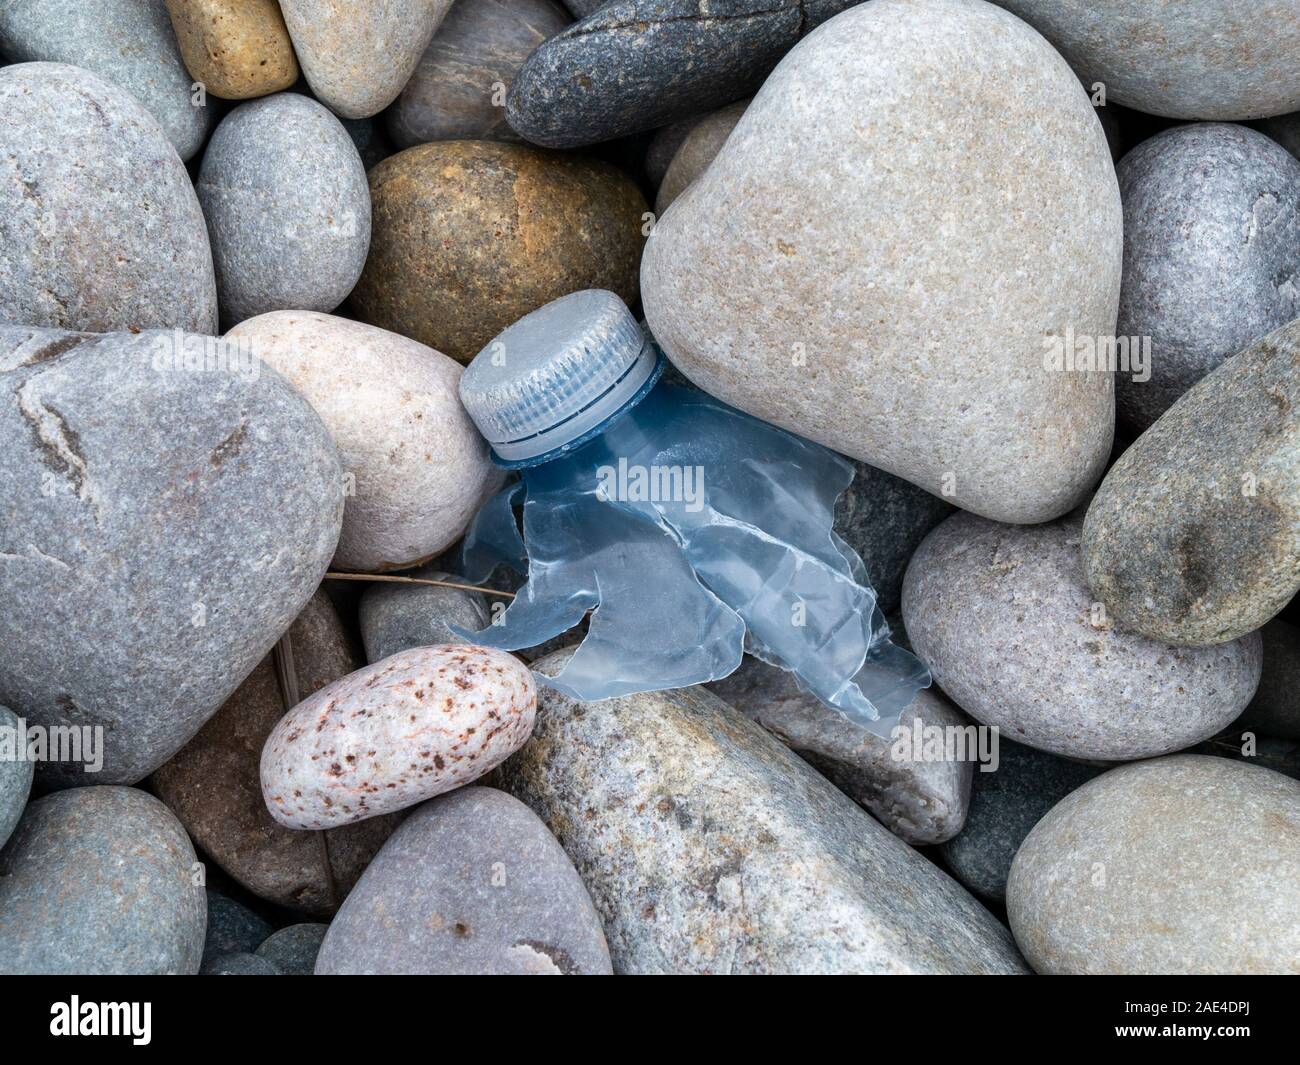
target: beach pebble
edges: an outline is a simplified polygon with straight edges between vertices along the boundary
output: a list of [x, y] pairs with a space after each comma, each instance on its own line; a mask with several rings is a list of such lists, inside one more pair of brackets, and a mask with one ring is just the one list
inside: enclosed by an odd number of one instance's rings
[[365, 170], [350, 135], [326, 108], [298, 93], [284, 93], [239, 105], [219, 125], [206, 152], [196, 186], [210, 234], [223, 323], [232, 324], [274, 310], [332, 311], [347, 298], [363, 268], [370, 242], [370, 200]]
[[[417, 647], [468, 642], [455, 634], [450, 626], [458, 626], [467, 631], [479, 631], [492, 621], [486, 597], [477, 592], [428, 585], [376, 582], [366, 589], [359, 604], [359, 620], [368, 662], [375, 663], [401, 651]], [[412, 577], [464, 583], [463, 579], [430, 566], [411, 572]], [[505, 604], [509, 600], [493, 598]]]
[[342, 533], [333, 563], [335, 569], [369, 572], [412, 567], [437, 555], [458, 539], [484, 499], [498, 487], [503, 475], [489, 460], [488, 448], [458, 400], [457, 387], [463, 368], [449, 357], [406, 337], [347, 319], [304, 311], [279, 311], [242, 322], [227, 335], [250, 345], [256, 356], [281, 374], [310, 402], [331, 433], [349, 478]]
[[27, 749], [24, 724], [8, 707], [0, 706], [0, 848], [2, 848], [20, 819], [28, 800], [35, 764], [22, 755]]
[[690, 133], [707, 115], [694, 115], [663, 127], [655, 132], [646, 150], [642, 168], [651, 187], [657, 189], [661, 186], [671, 162]]
[[1140, 431], [1147, 428], [1197, 380], [1255, 340], [1300, 316], [1300, 162], [1267, 137], [1246, 127], [1223, 124], [1177, 126], [1143, 142], [1123, 159], [1117, 170], [1124, 207], [1124, 266], [1117, 334], [1133, 346], [1150, 337], [1149, 375], [1121, 371], [1115, 376], [1118, 412]]
[[1086, 83], [1104, 82], [1109, 99], [1141, 111], [1170, 118], [1233, 120], [1257, 118], [1300, 109], [1300, 71], [1294, 59], [1300, 52], [1300, 0], [1259, 0], [1246, 4], [1213, 0], [1181, 0], [1173, 5], [1165, 0], [993, 0], [1028, 21], [1065, 55]]
[[899, 718], [900, 736], [885, 738], [851, 722], [812, 695], [799, 689], [794, 674], [747, 655], [737, 672], [708, 686], [709, 690], [774, 735], [902, 839], [913, 844], [934, 844], [950, 838], [963, 828], [971, 789], [972, 762], [955, 759], [928, 761], [914, 755], [912, 744], [897, 745], [897, 739], [909, 740], [916, 728], [962, 728], [969, 723], [939, 692], [922, 689]]
[[127, 91], [87, 71], [59, 64], [31, 63], [0, 68], [0, 212], [6, 237], [0, 244], [0, 322], [100, 331], [177, 327], [203, 333], [214, 333], [217, 323], [216, 289], [207, 229], [187, 171], [156, 121]]
[[1275, 618], [1260, 629], [1263, 651], [1263, 665], [1260, 683], [1254, 698], [1240, 718], [1233, 724], [1235, 730], [1248, 729], [1271, 736], [1300, 741], [1300, 628], [1289, 621]]
[[340, 119], [341, 123], [352, 139], [367, 172], [395, 152], [396, 148], [391, 142], [381, 122], [376, 118], [364, 119]]
[[889, 614], [899, 608], [903, 578], [909, 560], [926, 535], [955, 510], [951, 504], [906, 481], [861, 462], [855, 462], [855, 478], [836, 502], [834, 531], [862, 558], [881, 610]]
[[275, 820], [291, 828], [330, 828], [401, 809], [473, 781], [493, 769], [522, 745], [531, 731], [536, 708], [536, 689], [531, 673], [512, 655], [487, 648], [444, 645], [407, 650], [353, 673], [306, 698], [280, 721], [267, 739], [261, 759], [261, 783], [266, 804]]
[[[185, 65], [165, 6], [156, 0], [13, 0], [0, 5], [0, 53], [13, 63], [42, 62], [65, 64], [89, 71], [131, 95], [155, 119], [182, 160], [188, 160], [198, 151], [209, 131], [211, 111], [202, 101], [196, 106], [195, 88]], [[19, 122], [18, 132], [30, 134], [44, 129]], [[0, 105], [0, 112], [12, 119], [10, 107]]]
[[545, 40], [569, 25], [572, 19], [552, 0], [474, 0], [454, 5], [438, 29], [402, 93], [385, 114], [389, 132], [399, 149], [439, 140], [476, 139], [516, 141], [520, 138], [506, 121], [505, 94], [526, 58]]
[[272, 961], [254, 954], [241, 953], [221, 955], [205, 961], [200, 970], [200, 975], [284, 975]]
[[366, 118], [379, 112], [397, 97], [413, 72], [428, 43], [451, 6], [453, 0], [386, 0], [382, 4], [369, 0], [280, 0], [280, 5], [299, 63], [314, 95], [341, 118]]
[[705, 4], [652, 0], [613, 0], [552, 38], [531, 55], [515, 80], [508, 101], [508, 120], [529, 142], [561, 149], [591, 144], [666, 125], [693, 114], [714, 109], [753, 92], [800, 35], [857, 0], [728, 0], [723, 11]]
[[1097, 767], [1063, 759], [999, 736], [996, 768], [988, 772], [975, 772], [966, 819], [961, 832], [941, 845], [940, 852], [957, 879], [978, 895], [994, 903], [1004, 902], [1007, 879], [1015, 854], [1033, 827], [1059, 800], [1103, 771]]
[[182, 827], [162, 803], [142, 791], [124, 787], [81, 787], [32, 801], [0, 856], [0, 973], [8, 975], [178, 975], [198, 972], [204, 944], [206, 906], [195, 853]]
[[1048, 974], [1297, 974], [1300, 966], [1300, 783], [1267, 769], [1202, 755], [1179, 755], [1117, 768], [1073, 791], [1037, 824], [1015, 857], [1007, 887], [1007, 910], [1018, 945], [1037, 972]]
[[[498, 773], [502, 786], [538, 812], [572, 859], [602, 918], [616, 973], [1016, 973], [1024, 970], [1004, 928], [958, 884], [877, 822], [762, 728], [701, 687], [656, 691], [584, 705], [543, 686], [535, 736]], [[535, 664], [543, 674], [561, 670], [571, 651], [561, 651]]]
[[648, 207], [634, 182], [609, 164], [507, 144], [454, 140], [419, 146], [390, 157], [369, 174], [375, 223], [371, 253], [352, 300], [362, 319], [422, 342], [466, 364], [507, 326], [538, 307], [570, 292], [590, 288], [610, 288], [630, 303], [636, 299], [638, 268]]
[[1111, 467], [1089, 507], [1083, 533], [1083, 555], [1089, 585], [1120, 625], [1158, 640], [1195, 646], [1223, 643], [1260, 628], [1286, 605], [1300, 589], [1300, 324], [1300, 320], [1281, 328], [1225, 362], [1193, 387]]
[[1262, 653], [1258, 635], [1210, 648], [1172, 647], [1127, 631], [1097, 603], [1084, 580], [1079, 548], [1081, 521], [1077, 515], [1050, 525], [1018, 528], [959, 512], [929, 535], [913, 557], [905, 577], [902, 608], [907, 630], [916, 654], [931, 668], [935, 682], [955, 703], [982, 724], [997, 726], [1007, 738], [1066, 757], [1124, 761], [1172, 752], [1209, 737], [1232, 722], [1248, 704], [1260, 679]]
[[469, 787], [426, 803], [407, 819], [373, 862], [329, 928], [317, 960], [316, 974], [595, 975], [611, 973], [610, 958], [598, 915], [570, 860], [536, 814], [511, 796], [486, 787]]
[[[335, 548], [341, 524], [343, 471], [329, 433], [307, 403], [289, 384], [265, 366], [225, 358], [220, 341], [172, 332], [92, 335], [0, 325], [0, 513], [6, 514], [0, 562], [0, 701], [33, 725], [102, 728], [102, 768], [94, 783], [135, 783], [172, 756], [222, 704], [293, 620], [319, 583]], [[36, 770], [47, 787], [87, 783], [82, 764], [50, 762]]]
[[257, 948], [256, 956], [269, 962], [281, 973], [288, 975], [313, 975], [317, 956], [329, 926], [321, 923], [302, 923], [289, 926], [274, 933]]
[[[324, 836], [287, 829], [272, 818], [261, 795], [260, 760], [265, 740], [282, 717], [299, 701], [361, 666], [340, 618], [323, 591], [317, 590], [290, 627], [277, 652], [265, 657], [197, 735], [149, 779], [154, 792], [174, 811], [198, 846], [237, 882], [252, 893], [275, 904], [320, 916], [332, 915], [397, 823], [394, 817], [381, 817], [331, 830]], [[285, 691], [277, 669], [276, 653], [292, 671], [292, 689]], [[270, 930], [257, 939], [225, 947], [221, 952], [252, 952]]]
[[202, 964], [207, 964], [219, 956], [252, 952], [274, 931], [266, 920], [243, 904], [211, 888], [205, 891], [207, 904], [207, 922]]
[[166, 4], [185, 65], [196, 82], [203, 84], [209, 93], [222, 98], [241, 100], [268, 95], [287, 89], [298, 80], [299, 70], [292, 46], [277, 0], [166, 0]]
[[[1053, 370], [1050, 341], [1066, 335], [1109, 336], [1114, 332], [1122, 255], [1122, 210], [1108, 146], [1088, 98], [1066, 63], [1030, 27], [992, 5], [961, 0], [875, 0], [835, 16], [795, 47], [766, 81], [713, 163], [656, 223], [642, 262], [641, 291], [648, 323], [664, 351], [694, 383], [727, 403], [915, 483], [961, 507], [1001, 521], [1029, 523], [1053, 519], [1079, 503], [1100, 477], [1111, 447], [1114, 391], [1110, 374]], [[979, 83], [981, 94], [946, 89], [959, 66], [962, 84]], [[995, 96], [1018, 101], [1015, 108], [987, 107]]]
[[691, 127], [672, 159], [659, 186], [655, 206], [656, 215], [662, 216], [669, 206], [708, 166], [716, 157], [750, 102], [746, 98], [705, 116]]

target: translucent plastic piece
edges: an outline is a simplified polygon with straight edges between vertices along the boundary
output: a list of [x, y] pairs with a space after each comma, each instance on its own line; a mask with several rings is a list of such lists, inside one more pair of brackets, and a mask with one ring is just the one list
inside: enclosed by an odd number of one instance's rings
[[[930, 683], [927, 671], [913, 655], [893, 644], [860, 559], [832, 530], [834, 503], [853, 478], [853, 466], [828, 450], [732, 409], [699, 392], [662, 383], [594, 439], [544, 464], [522, 470], [522, 483], [506, 489], [483, 508], [467, 535], [463, 560], [468, 578], [482, 581], [496, 563], [527, 564], [528, 581], [497, 623], [480, 633], [461, 633], [481, 644], [510, 650], [534, 646], [562, 633], [594, 609], [588, 635], [562, 673], [542, 681], [583, 701], [717, 680], [735, 670], [745, 649], [795, 674], [801, 685], [844, 716], [886, 736], [918, 689]], [[512, 509], [523, 498], [522, 541]]]

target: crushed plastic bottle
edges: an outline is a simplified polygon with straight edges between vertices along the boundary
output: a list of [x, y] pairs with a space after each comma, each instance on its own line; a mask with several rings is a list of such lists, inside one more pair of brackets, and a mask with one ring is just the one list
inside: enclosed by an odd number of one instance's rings
[[[487, 501], [467, 532], [461, 561], [466, 577], [480, 583], [502, 562], [528, 577], [497, 623], [478, 633], [459, 632], [479, 644], [509, 651], [534, 646], [573, 628], [592, 609], [589, 632], [562, 672], [539, 680], [584, 702], [716, 680], [737, 669], [744, 650], [795, 674], [802, 686], [853, 721], [885, 736], [929, 675], [913, 654], [893, 644], [861, 560], [833, 531], [834, 502], [853, 479], [853, 465], [829, 450], [732, 409], [705, 394], [660, 381], [666, 360], [615, 293], [591, 289], [558, 299], [513, 324], [476, 357], [460, 380], [461, 399], [502, 466], [519, 470], [522, 478]], [[522, 502], [522, 535], [514, 514]]]

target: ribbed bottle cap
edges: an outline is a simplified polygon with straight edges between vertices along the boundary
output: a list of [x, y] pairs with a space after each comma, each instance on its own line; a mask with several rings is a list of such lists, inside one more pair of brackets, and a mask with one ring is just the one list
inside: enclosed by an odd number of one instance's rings
[[626, 306], [614, 292], [588, 289], [562, 297], [530, 313], [503, 331], [476, 356], [460, 379], [459, 391], [463, 405], [499, 458], [508, 463], [524, 463], [577, 440], [609, 418], [635, 397], [656, 371], [657, 353]]

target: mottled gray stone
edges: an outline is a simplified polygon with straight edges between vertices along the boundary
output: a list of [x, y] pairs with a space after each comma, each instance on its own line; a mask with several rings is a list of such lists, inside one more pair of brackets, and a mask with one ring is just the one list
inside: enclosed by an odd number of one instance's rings
[[1079, 549], [1081, 521], [1077, 514], [1057, 523], [1027, 528], [1003, 525], [960, 512], [932, 531], [912, 558], [903, 585], [903, 615], [915, 652], [931, 669], [935, 682], [968, 714], [1018, 742], [1071, 758], [1128, 760], [1173, 752], [1211, 736], [1234, 720], [1252, 698], [1260, 676], [1262, 653], [1258, 635], [1210, 648], [1172, 647], [1125, 630], [1095, 604], [1084, 578]]
[[1260, 683], [1254, 699], [1234, 724], [1234, 730], [1247, 729], [1280, 738], [1300, 740], [1300, 627], [1275, 617], [1260, 630], [1263, 648], [1263, 667]]
[[[258, 363], [202, 370], [203, 339], [170, 332], [94, 335], [0, 326], [0, 512], [5, 514], [0, 551], [0, 701], [35, 725], [103, 726], [103, 766], [96, 783], [136, 782], [174, 754], [220, 706], [287, 628], [320, 582], [338, 539], [343, 504], [342, 469], [328, 431], [308, 405], [283, 379]], [[81, 765], [45, 762], [37, 770], [48, 785], [84, 784]], [[196, 348], [201, 359], [192, 369], [186, 359]]]
[[267, 312], [285, 309], [330, 312], [345, 300], [362, 272], [370, 242], [371, 206], [366, 172], [350, 135], [324, 106], [298, 93], [283, 93], [241, 104], [221, 121], [205, 154], [196, 187], [209, 229], [223, 323], [230, 325]]
[[588, 893], [561, 847], [534, 812], [505, 793], [484, 787], [469, 787], [425, 804], [410, 816], [379, 853], [330, 926], [316, 962], [316, 974], [569, 975], [610, 973], [610, 959], [600, 921]]
[[1178, 755], [1116, 768], [1072, 792], [1037, 824], [1015, 857], [1007, 887], [1007, 912], [1018, 944], [1037, 972], [1049, 974], [1300, 974], [1300, 837], [1300, 783], [1259, 767], [1198, 755]]
[[[487, 627], [491, 618], [485, 596], [475, 592], [425, 585], [383, 582], [370, 585], [362, 597], [359, 608], [360, 625], [368, 662], [374, 663], [410, 648], [443, 644], [462, 644], [470, 642], [459, 637], [450, 629], [453, 624], [471, 632]], [[412, 572], [411, 577], [464, 583], [463, 579], [443, 572], [431, 565]]]
[[693, 115], [663, 127], [655, 132], [646, 150], [643, 167], [647, 179], [651, 187], [656, 189], [661, 185], [671, 163], [680, 147], [695, 126], [706, 116], [702, 115]]
[[1245, 127], [1223, 124], [1199, 124], [1172, 128], [1140, 144], [1122, 160], [1117, 170], [1124, 207], [1124, 263], [1117, 336], [1150, 339], [1150, 380], [1142, 381], [1122, 369], [1115, 377], [1118, 412], [1140, 431], [1146, 429], [1195, 382], [1248, 344], [1300, 316], [1300, 162], [1263, 134]]
[[1294, 156], [1300, 159], [1300, 112], [1268, 118], [1254, 124], [1257, 128], [1285, 148]]
[[1151, 114], [1184, 119], [1238, 120], [1274, 115], [1300, 108], [1300, 70], [1294, 58], [1300, 53], [1300, 0], [1179, 0], [1175, 4], [1164, 0], [992, 0], [1024, 18], [1062, 52], [1086, 83], [1102, 81], [1113, 101]]
[[281, 929], [270, 936], [257, 948], [256, 955], [270, 962], [282, 973], [288, 975], [312, 975], [320, 948], [329, 926], [321, 923], [300, 923]]
[[1067, 760], [999, 737], [997, 770], [975, 773], [965, 825], [957, 835], [941, 845], [940, 852], [955, 876], [974, 893], [999, 904], [1004, 901], [1008, 875], [1016, 852], [1039, 819], [1066, 795], [1103, 771], [1099, 768]]
[[[533, 739], [498, 773], [503, 786], [540, 814], [573, 860], [605, 924], [616, 973], [909, 972], [1021, 972], [1023, 966], [1001, 925], [958, 884], [883, 827], [771, 735], [707, 691], [699, 687], [655, 692], [582, 705], [544, 687]], [[544, 674], [561, 669], [570, 652], [558, 652], [535, 665]]]
[[197, 856], [179, 823], [161, 802], [139, 790], [122, 787], [85, 787], [46, 796], [31, 803], [0, 857], [0, 974], [84, 974], [173, 975], [197, 973], [203, 951], [206, 917], [204, 892], [196, 882]]
[[243, 904], [210, 888], [206, 890], [207, 908], [207, 926], [203, 954], [204, 965], [222, 955], [251, 953], [272, 934], [273, 927], [260, 916]]
[[667, 169], [659, 188], [655, 204], [655, 214], [662, 215], [676, 198], [701, 174], [716, 157], [750, 102], [746, 99], [738, 101], [705, 116], [689, 130]]
[[197, 153], [208, 133], [211, 112], [207, 105], [195, 106], [191, 75], [185, 67], [165, 4], [158, 0], [12, 0], [0, 6], [0, 53], [13, 62], [48, 62], [66, 64], [88, 70], [128, 92], [154, 117], [183, 161]]
[[504, 94], [531, 53], [546, 40], [570, 24], [571, 18], [552, 0], [477, 0], [452, 6], [399, 97], [385, 114], [389, 132], [399, 149], [437, 140], [484, 139], [515, 141], [521, 139], [506, 121]]
[[20, 819], [28, 800], [35, 764], [20, 755], [26, 750], [25, 733], [19, 731], [24, 726], [8, 707], [0, 706], [0, 731], [11, 730], [13, 757], [0, 760], [0, 848], [2, 848]]
[[371, 117], [392, 102], [407, 82], [436, 29], [451, 6], [453, 0], [386, 0], [382, 4], [369, 0], [279, 0], [299, 64], [315, 96], [341, 118]]
[[182, 328], [203, 333], [215, 333], [217, 322], [216, 288], [206, 225], [188, 173], [155, 120], [126, 91], [86, 71], [59, 64], [34, 63], [0, 69], [0, 276], [0, 322], [102, 331], [156, 328]]
[[926, 535], [955, 509], [952, 504], [898, 477], [861, 462], [855, 462], [855, 478], [836, 503], [834, 529], [862, 558], [882, 612], [897, 611], [900, 603], [903, 577], [910, 558]]
[[[896, 756], [894, 739], [882, 737], [854, 724], [799, 687], [792, 673], [746, 655], [739, 669], [728, 677], [708, 685], [708, 689], [782, 741], [901, 838], [912, 844], [935, 844], [956, 835], [964, 824], [971, 787], [972, 764], [967, 761], [930, 761]], [[901, 716], [898, 725], [910, 734], [919, 718], [922, 727], [966, 726], [967, 720], [936, 691], [922, 689]]]
[[711, 110], [752, 93], [801, 35], [859, 0], [723, 0], [702, 6], [697, 0], [612, 0], [549, 40], [527, 59], [515, 80], [508, 99], [508, 122], [529, 141], [549, 147], [566, 148], [591, 144], [670, 124], [694, 113]]
[[1195, 646], [1230, 641], [1262, 627], [1300, 591], [1300, 324], [1299, 320], [1280, 329], [1228, 360], [1194, 386], [1111, 467], [1090, 505], [1083, 533], [1083, 551], [1088, 583], [1119, 624], [1159, 640]]
[[221, 955], [204, 961], [200, 971], [200, 975], [283, 975], [274, 963], [268, 959], [252, 954], [239, 953]]
[[396, 151], [380, 121], [376, 118], [342, 119], [340, 121], [351, 137], [362, 161], [364, 168], [368, 171]]
[[[872, 0], [837, 15], [798, 44], [767, 79], [713, 163], [656, 223], [642, 260], [641, 293], [649, 326], [667, 355], [695, 384], [724, 401], [996, 520], [1030, 523], [1058, 517], [1081, 501], [1104, 471], [1113, 433], [1113, 375], [1054, 370], [1045, 340], [1056, 335], [1109, 336], [1114, 330], [1123, 250], [1120, 195], [1104, 133], [1074, 73], [1038, 34], [1000, 8], [961, 0]], [[955, 62], [980, 94], [950, 88]], [[991, 98], [1015, 99], [1015, 106], [989, 108]]]

